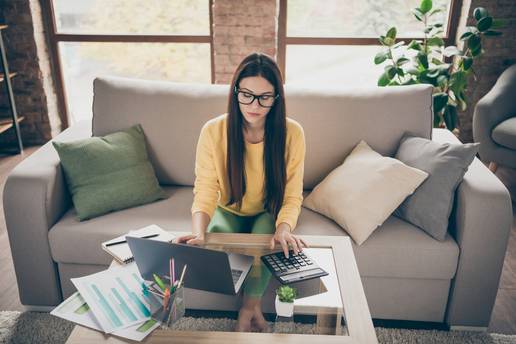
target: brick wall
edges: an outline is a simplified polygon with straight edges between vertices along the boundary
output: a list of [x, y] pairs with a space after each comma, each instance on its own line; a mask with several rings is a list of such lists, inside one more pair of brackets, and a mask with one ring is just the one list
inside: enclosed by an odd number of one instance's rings
[[[7, 52], [7, 59], [10, 71], [19, 73], [16, 77], [12, 79], [13, 91], [18, 114], [26, 118], [20, 125], [24, 145], [40, 144], [49, 140], [51, 136], [60, 131], [60, 123], [57, 108], [57, 102], [51, 75], [49, 57], [45, 40], [40, 5], [37, 0], [0, 0], [0, 23], [10, 25], [2, 33]], [[3, 147], [15, 143], [14, 131], [12, 130], [0, 136], [0, 143]], [[2, 83], [2, 92], [0, 96], [0, 106], [7, 107], [7, 97]]]
[[213, 0], [213, 33], [215, 76], [215, 83], [221, 84], [229, 83], [236, 68], [243, 58], [253, 52], [263, 52], [276, 59], [277, 43], [279, 0], [244, 0], [240, 1], [228, 0]]
[[485, 39], [483, 45], [485, 52], [480, 58], [475, 60], [474, 65], [474, 69], [477, 76], [476, 80], [472, 76], [468, 82], [468, 89], [466, 93], [468, 100], [468, 110], [459, 114], [460, 122], [460, 139], [464, 142], [473, 142], [472, 125], [472, 119], [475, 105], [492, 87], [501, 73], [509, 66], [516, 63], [516, 0], [464, 0], [462, 12], [459, 27], [458, 38], [464, 31], [465, 25], [473, 26], [475, 22], [473, 15], [474, 8], [478, 7], [482, 7], [486, 8], [492, 17], [506, 21], [507, 26], [503, 29], [498, 31], [503, 31], [503, 36]]

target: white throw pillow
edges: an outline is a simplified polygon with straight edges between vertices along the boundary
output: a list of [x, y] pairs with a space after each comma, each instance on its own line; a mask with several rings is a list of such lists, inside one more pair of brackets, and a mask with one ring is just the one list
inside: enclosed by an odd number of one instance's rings
[[381, 225], [408, 196], [428, 177], [428, 173], [408, 166], [396, 159], [383, 156], [371, 149], [363, 139], [353, 150], [340, 166], [335, 169], [320, 183], [313, 190], [305, 199], [303, 203], [305, 207], [327, 216], [342, 226], [358, 245], [362, 244], [372, 233], [377, 227]]

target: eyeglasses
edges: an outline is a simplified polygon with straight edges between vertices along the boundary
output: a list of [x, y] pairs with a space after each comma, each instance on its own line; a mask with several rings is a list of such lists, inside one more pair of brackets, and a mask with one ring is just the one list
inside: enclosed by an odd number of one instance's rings
[[272, 107], [275, 101], [279, 96], [279, 94], [275, 95], [267, 94], [259, 95], [255, 95], [251, 93], [244, 91], [240, 90], [235, 87], [234, 91], [237, 95], [238, 102], [245, 105], [249, 105], [253, 103], [255, 99], [259, 99], [258, 100], [259, 105], [263, 107], [268, 108]]

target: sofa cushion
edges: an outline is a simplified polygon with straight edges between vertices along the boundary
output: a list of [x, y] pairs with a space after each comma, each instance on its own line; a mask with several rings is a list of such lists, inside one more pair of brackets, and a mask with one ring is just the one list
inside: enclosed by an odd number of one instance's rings
[[86, 220], [110, 212], [152, 202], [166, 197], [157, 180], [152, 166], [148, 159], [144, 133], [139, 124], [125, 130], [112, 133], [102, 137], [94, 137], [68, 142], [52, 142], [60, 158], [61, 165], [65, 173], [67, 184], [72, 196], [74, 206], [79, 220]]
[[[139, 228], [154, 223], [169, 231], [191, 231], [191, 216], [189, 210], [193, 200], [192, 187], [164, 187], [170, 198], [161, 201], [104, 215], [86, 222], [78, 222], [72, 208], [49, 230], [49, 240], [52, 258], [59, 263], [96, 264], [106, 265], [113, 261], [111, 257], [101, 249], [100, 243], [127, 232], [132, 229]], [[448, 236], [444, 242], [439, 242], [402, 220], [391, 216], [361, 247], [353, 245], [356, 255], [359, 269], [362, 276], [385, 276], [405, 278], [448, 279], [453, 278], [457, 264], [458, 248], [454, 240]], [[302, 208], [298, 226], [294, 231], [299, 234], [312, 235], [347, 235], [335, 222], [306, 208]]]
[[[439, 242], [413, 225], [395, 216], [390, 216], [381, 226], [376, 229], [366, 242], [359, 246], [352, 241], [353, 248], [361, 276], [368, 277], [410, 278], [433, 279], [449, 279], [454, 278], [458, 262], [459, 248], [454, 239], [448, 233], [444, 241]], [[338, 224], [332, 220], [306, 208], [303, 207], [294, 233], [302, 235], [329, 235], [334, 236], [347, 235]]]
[[419, 227], [438, 240], [444, 240], [448, 227], [448, 222], [454, 203], [455, 190], [462, 180], [464, 175], [475, 156], [478, 150], [478, 143], [458, 144], [444, 144], [418, 137], [407, 136], [402, 139], [395, 157], [409, 166], [420, 169], [426, 172], [430, 175], [421, 186], [401, 204], [394, 214], [399, 217]]
[[495, 127], [492, 132], [492, 137], [495, 142], [499, 144], [508, 148], [516, 150], [516, 116], [508, 119], [502, 122]]
[[[339, 165], [362, 138], [375, 150], [385, 156], [393, 156], [405, 130], [421, 137], [431, 138], [432, 126], [432, 86], [420, 84], [401, 87], [373, 87], [364, 89], [311, 86], [287, 85], [285, 89], [288, 116], [299, 122], [304, 129], [307, 150], [305, 158], [304, 187], [310, 189], [320, 182], [329, 172]], [[112, 77], [102, 77], [94, 80], [93, 121], [92, 131], [95, 136], [101, 136], [140, 122], [144, 130], [149, 148], [149, 155], [160, 184], [192, 186], [195, 178], [194, 169], [196, 144], [202, 127], [208, 120], [227, 111], [228, 85], [191, 84]]]
[[366, 241], [372, 232], [386, 220], [408, 195], [412, 194], [419, 185], [428, 177], [428, 173], [406, 165], [400, 161], [389, 157], [384, 157], [370, 148], [368, 144], [362, 140], [353, 150], [341, 165], [335, 169], [304, 199], [303, 206], [320, 213], [335, 220], [353, 239], [359, 245]]

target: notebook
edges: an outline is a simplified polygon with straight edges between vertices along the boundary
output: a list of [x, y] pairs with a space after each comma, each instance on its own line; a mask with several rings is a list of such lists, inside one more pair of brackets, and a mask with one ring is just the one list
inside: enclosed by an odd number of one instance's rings
[[165, 231], [160, 227], [154, 224], [149, 226], [136, 230], [129, 231], [128, 233], [110, 240], [102, 243], [102, 249], [111, 255], [116, 260], [120, 263], [125, 264], [132, 262], [134, 258], [130, 249], [127, 242], [117, 244], [113, 245], [113, 243], [125, 240], [126, 236], [139, 237], [144, 237], [157, 234], [159, 235], [152, 237], [148, 239], [155, 240], [166, 242], [171, 242], [175, 239], [175, 235], [169, 232]]

